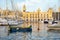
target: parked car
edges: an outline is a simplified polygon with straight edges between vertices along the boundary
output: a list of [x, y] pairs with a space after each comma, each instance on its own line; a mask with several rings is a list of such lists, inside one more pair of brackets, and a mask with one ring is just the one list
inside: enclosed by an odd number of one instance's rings
[[59, 22], [57, 21], [53, 21], [52, 24], [57, 24]]
[[48, 24], [48, 20], [44, 20], [44, 23], [47, 24]]

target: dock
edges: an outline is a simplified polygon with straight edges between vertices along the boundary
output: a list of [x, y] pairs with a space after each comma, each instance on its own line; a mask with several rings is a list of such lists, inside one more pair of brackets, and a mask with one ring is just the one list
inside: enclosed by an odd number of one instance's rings
[[47, 26], [48, 28], [48, 30], [60, 30], [60, 25], [58, 24], [54, 24], [56, 25], [51, 25]]

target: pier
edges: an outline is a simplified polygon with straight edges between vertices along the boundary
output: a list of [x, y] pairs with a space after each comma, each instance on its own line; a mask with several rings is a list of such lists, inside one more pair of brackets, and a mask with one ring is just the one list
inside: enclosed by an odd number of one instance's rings
[[48, 30], [60, 30], [60, 25], [58, 24], [54, 24], [46, 26], [48, 27]]

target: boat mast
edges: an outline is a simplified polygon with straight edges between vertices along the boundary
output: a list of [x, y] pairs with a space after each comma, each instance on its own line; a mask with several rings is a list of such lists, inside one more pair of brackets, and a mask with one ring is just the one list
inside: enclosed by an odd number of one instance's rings
[[6, 0], [6, 13], [5, 17], [7, 20], [8, 14], [8, 0]]
[[6, 0], [6, 10], [8, 10], [8, 0]]
[[19, 12], [17, 12], [15, 4], [14, 5], [14, 0], [9, 0], [11, 1], [12, 9], [15, 13], [15, 16], [17, 20], [17, 13]]
[[9, 0], [11, 1], [12, 10], [15, 11], [14, 8], [15, 10], [13, 0]]

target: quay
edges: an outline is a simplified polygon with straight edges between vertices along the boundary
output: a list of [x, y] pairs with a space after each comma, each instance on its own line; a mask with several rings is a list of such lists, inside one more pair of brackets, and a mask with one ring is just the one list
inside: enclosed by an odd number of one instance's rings
[[54, 24], [46, 26], [48, 27], [48, 30], [60, 30], [60, 25], [58, 24]]

